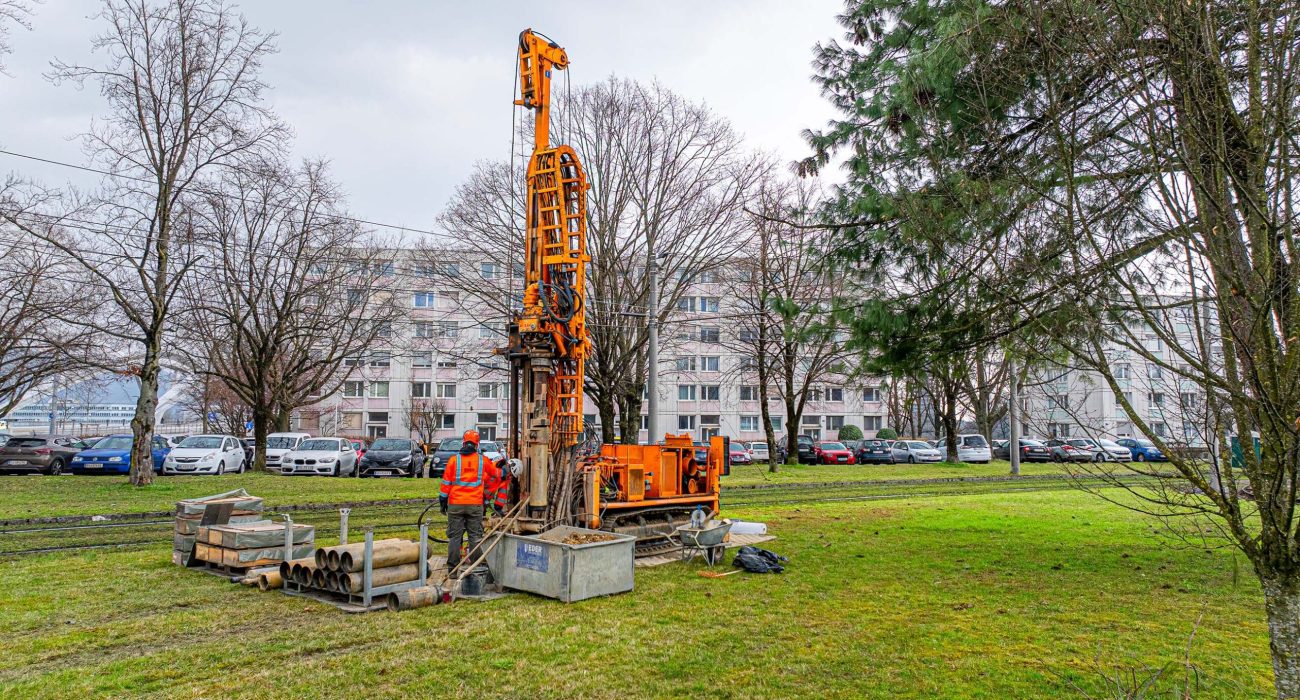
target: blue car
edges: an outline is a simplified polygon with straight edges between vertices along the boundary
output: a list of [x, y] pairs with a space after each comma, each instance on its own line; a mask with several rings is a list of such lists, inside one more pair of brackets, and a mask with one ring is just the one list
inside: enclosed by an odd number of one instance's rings
[[1166, 456], [1150, 441], [1145, 439], [1123, 438], [1116, 441], [1116, 443], [1129, 449], [1132, 460], [1140, 462], [1147, 461], [1168, 461]]
[[[72, 458], [70, 467], [73, 474], [87, 474], [110, 473], [124, 474], [129, 472], [133, 439], [132, 434], [118, 434], [102, 438], [91, 447], [80, 452]], [[160, 471], [164, 459], [170, 450], [167, 440], [160, 436], [154, 436], [152, 453], [153, 469]]]

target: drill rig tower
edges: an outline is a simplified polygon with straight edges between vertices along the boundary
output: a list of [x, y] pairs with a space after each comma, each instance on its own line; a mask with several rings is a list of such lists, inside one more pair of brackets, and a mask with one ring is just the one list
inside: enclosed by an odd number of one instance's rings
[[519, 36], [518, 59], [520, 96], [514, 103], [534, 112], [535, 141], [527, 172], [524, 290], [522, 307], [509, 326], [509, 344], [504, 350], [511, 364], [510, 451], [521, 463], [510, 498], [512, 507], [524, 502], [515, 527], [524, 532], [538, 532], [563, 523], [635, 534], [645, 543], [663, 539], [697, 507], [716, 511], [719, 504], [719, 478], [727, 469], [728, 441], [722, 437], [713, 437], [705, 458], [687, 435], [668, 436], [664, 445], [603, 445], [600, 454], [579, 458], [578, 448], [583, 438], [584, 363], [591, 346], [585, 322], [586, 242], [586, 177], [572, 146], [550, 146], [551, 73], [568, 68], [568, 56], [562, 46], [528, 29]]

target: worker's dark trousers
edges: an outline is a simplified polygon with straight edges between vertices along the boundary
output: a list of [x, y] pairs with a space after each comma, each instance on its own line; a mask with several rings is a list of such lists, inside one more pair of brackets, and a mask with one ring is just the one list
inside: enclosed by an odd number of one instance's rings
[[448, 544], [447, 566], [449, 571], [457, 566], [461, 559], [461, 546], [463, 537], [468, 530], [469, 541], [467, 549], [469, 560], [473, 561], [484, 535], [483, 517], [485, 508], [481, 505], [449, 505], [448, 510], [448, 524], [447, 528]]

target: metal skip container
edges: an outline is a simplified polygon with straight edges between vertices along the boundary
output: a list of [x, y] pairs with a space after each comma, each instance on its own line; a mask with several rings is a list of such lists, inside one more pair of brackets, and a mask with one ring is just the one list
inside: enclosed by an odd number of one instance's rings
[[[633, 590], [635, 536], [611, 533], [568, 526], [559, 526], [538, 535], [505, 535], [505, 541], [495, 548], [496, 556], [489, 557], [492, 577], [504, 587], [554, 598], [566, 603]], [[584, 544], [563, 544], [572, 535], [593, 535], [606, 536], [612, 539]]]

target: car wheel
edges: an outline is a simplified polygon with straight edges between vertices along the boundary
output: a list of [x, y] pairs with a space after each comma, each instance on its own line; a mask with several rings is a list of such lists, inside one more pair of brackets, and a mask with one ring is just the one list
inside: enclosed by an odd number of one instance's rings
[[236, 473], [242, 474], [246, 471], [247, 460], [243, 460], [241, 459], [239, 467]]
[[908, 459], [908, 463], [911, 464], [915, 464], [915, 458], [913, 455], [909, 455]]
[[1145, 462], [1146, 460], [1145, 455], [1142, 453], [1138, 453], [1136, 457], [1136, 461], [1141, 462]]
[[341, 465], [337, 460], [334, 465], [333, 470], [331, 476], [335, 477], [339, 477], [341, 474]]
[[223, 459], [219, 464], [217, 475], [226, 473], [225, 463]]
[[62, 475], [64, 466], [62, 460], [56, 459], [51, 463], [49, 475], [53, 476]]

